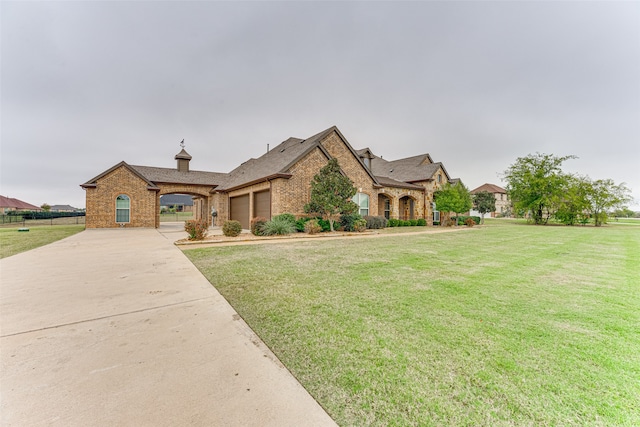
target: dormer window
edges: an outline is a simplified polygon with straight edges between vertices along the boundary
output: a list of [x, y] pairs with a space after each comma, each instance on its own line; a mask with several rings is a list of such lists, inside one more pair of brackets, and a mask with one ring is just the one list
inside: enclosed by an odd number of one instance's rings
[[363, 160], [365, 166], [369, 169], [370, 169], [371, 165], [371, 159], [368, 157], [364, 157]]
[[438, 173], [437, 179], [438, 183], [441, 183], [442, 181], [442, 176], [439, 174]]

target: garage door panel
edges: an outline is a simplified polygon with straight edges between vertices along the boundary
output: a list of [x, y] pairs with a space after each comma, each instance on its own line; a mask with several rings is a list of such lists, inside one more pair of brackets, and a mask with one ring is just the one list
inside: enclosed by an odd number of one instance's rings
[[244, 229], [250, 229], [249, 218], [249, 194], [246, 195], [235, 197], [230, 198], [230, 219], [239, 221]]
[[263, 191], [254, 194], [254, 217], [263, 217], [267, 219], [271, 219], [271, 211], [270, 206], [271, 202], [270, 197], [270, 191]]

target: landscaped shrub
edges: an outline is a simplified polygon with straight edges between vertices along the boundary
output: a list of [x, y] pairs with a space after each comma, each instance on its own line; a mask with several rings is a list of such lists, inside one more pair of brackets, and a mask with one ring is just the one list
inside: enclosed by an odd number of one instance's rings
[[185, 221], [184, 229], [189, 235], [188, 240], [202, 240], [206, 237], [208, 230], [208, 221], [204, 219], [199, 220], [191, 220]]
[[474, 220], [476, 224], [480, 224], [480, 217], [476, 216], [456, 216], [458, 217], [454, 217], [450, 218], [454, 221], [454, 224], [461, 225], [467, 224], [466, 223], [466, 219], [470, 218]]
[[286, 221], [290, 223], [295, 227], [296, 225], [296, 220], [295, 215], [288, 213], [283, 213], [272, 218], [272, 220], [275, 219], [278, 221]]
[[295, 225], [295, 220], [291, 221], [293, 220], [285, 214], [283, 215], [279, 215], [274, 217], [269, 221], [264, 224], [262, 228], [262, 235], [268, 236], [277, 235], [287, 235], [293, 233], [297, 231]]
[[264, 225], [268, 220], [264, 217], [256, 217], [251, 220], [250, 227], [251, 233], [257, 236], [261, 236]]
[[427, 221], [423, 218], [421, 218], [417, 220], [417, 226], [425, 226], [427, 225]]
[[354, 221], [352, 225], [352, 231], [361, 232], [365, 231], [367, 223], [365, 219], [361, 218], [359, 218]]
[[318, 223], [321, 227], [323, 232], [329, 232], [331, 228], [330, 229], [330, 224], [328, 220], [320, 219], [318, 219]]
[[477, 224], [476, 223], [473, 218], [469, 217], [465, 220], [465, 225], [468, 227], [472, 227]]
[[413, 219], [409, 220], [409, 225], [412, 226], [417, 226], [418, 224], [418, 220], [416, 219]]
[[309, 234], [314, 234], [319, 233], [323, 231], [317, 219], [308, 219], [304, 224], [304, 231]]
[[398, 220], [392, 218], [387, 221], [387, 226], [390, 227], [396, 227], [400, 224], [398, 224]]
[[[363, 218], [362, 217], [362, 216], [356, 213], [352, 214], [345, 214], [341, 215], [340, 222], [341, 226], [343, 227], [344, 231], [356, 231], [355, 228], [355, 222]], [[366, 226], [366, 222], [365, 220], [365, 224]]]
[[366, 228], [369, 229], [382, 229], [386, 227], [387, 225], [387, 219], [383, 216], [366, 216], [362, 218], [364, 218], [366, 222]]
[[236, 220], [228, 220], [223, 223], [222, 229], [224, 236], [230, 237], [234, 237], [238, 236], [241, 232], [242, 230], [242, 226], [240, 222]]
[[311, 218], [305, 217], [304, 217], [297, 219], [295, 225], [298, 232], [304, 232], [306, 231], [305, 226], [307, 222], [311, 220]]

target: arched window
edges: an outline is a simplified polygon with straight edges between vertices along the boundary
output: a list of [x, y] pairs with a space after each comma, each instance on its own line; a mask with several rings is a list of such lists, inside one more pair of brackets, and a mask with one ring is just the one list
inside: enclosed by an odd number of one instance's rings
[[359, 214], [363, 216], [365, 216], [369, 215], [369, 197], [367, 194], [361, 193], [356, 193], [356, 194], [352, 199], [352, 201], [358, 205], [359, 209]]
[[118, 195], [116, 199], [116, 223], [130, 223], [130, 198], [125, 195]]

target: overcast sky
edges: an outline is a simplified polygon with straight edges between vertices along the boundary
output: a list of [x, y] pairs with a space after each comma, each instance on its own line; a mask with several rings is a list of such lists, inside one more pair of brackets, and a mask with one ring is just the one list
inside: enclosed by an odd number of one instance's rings
[[501, 2], [126, 2], [1, 2], [1, 159], [0, 194], [38, 205], [44, 203], [86, 206], [81, 184], [123, 160], [134, 165], [173, 167], [184, 137], [193, 170], [228, 172], [247, 159], [258, 156], [290, 136], [306, 138], [335, 124], [355, 149], [367, 147], [388, 160], [426, 153], [444, 164], [451, 177], [460, 177], [470, 190], [486, 182], [503, 185], [499, 175], [520, 156], [535, 152], [579, 156], [565, 163], [565, 171], [628, 183], [636, 200], [631, 207], [640, 211], [640, 1]]

